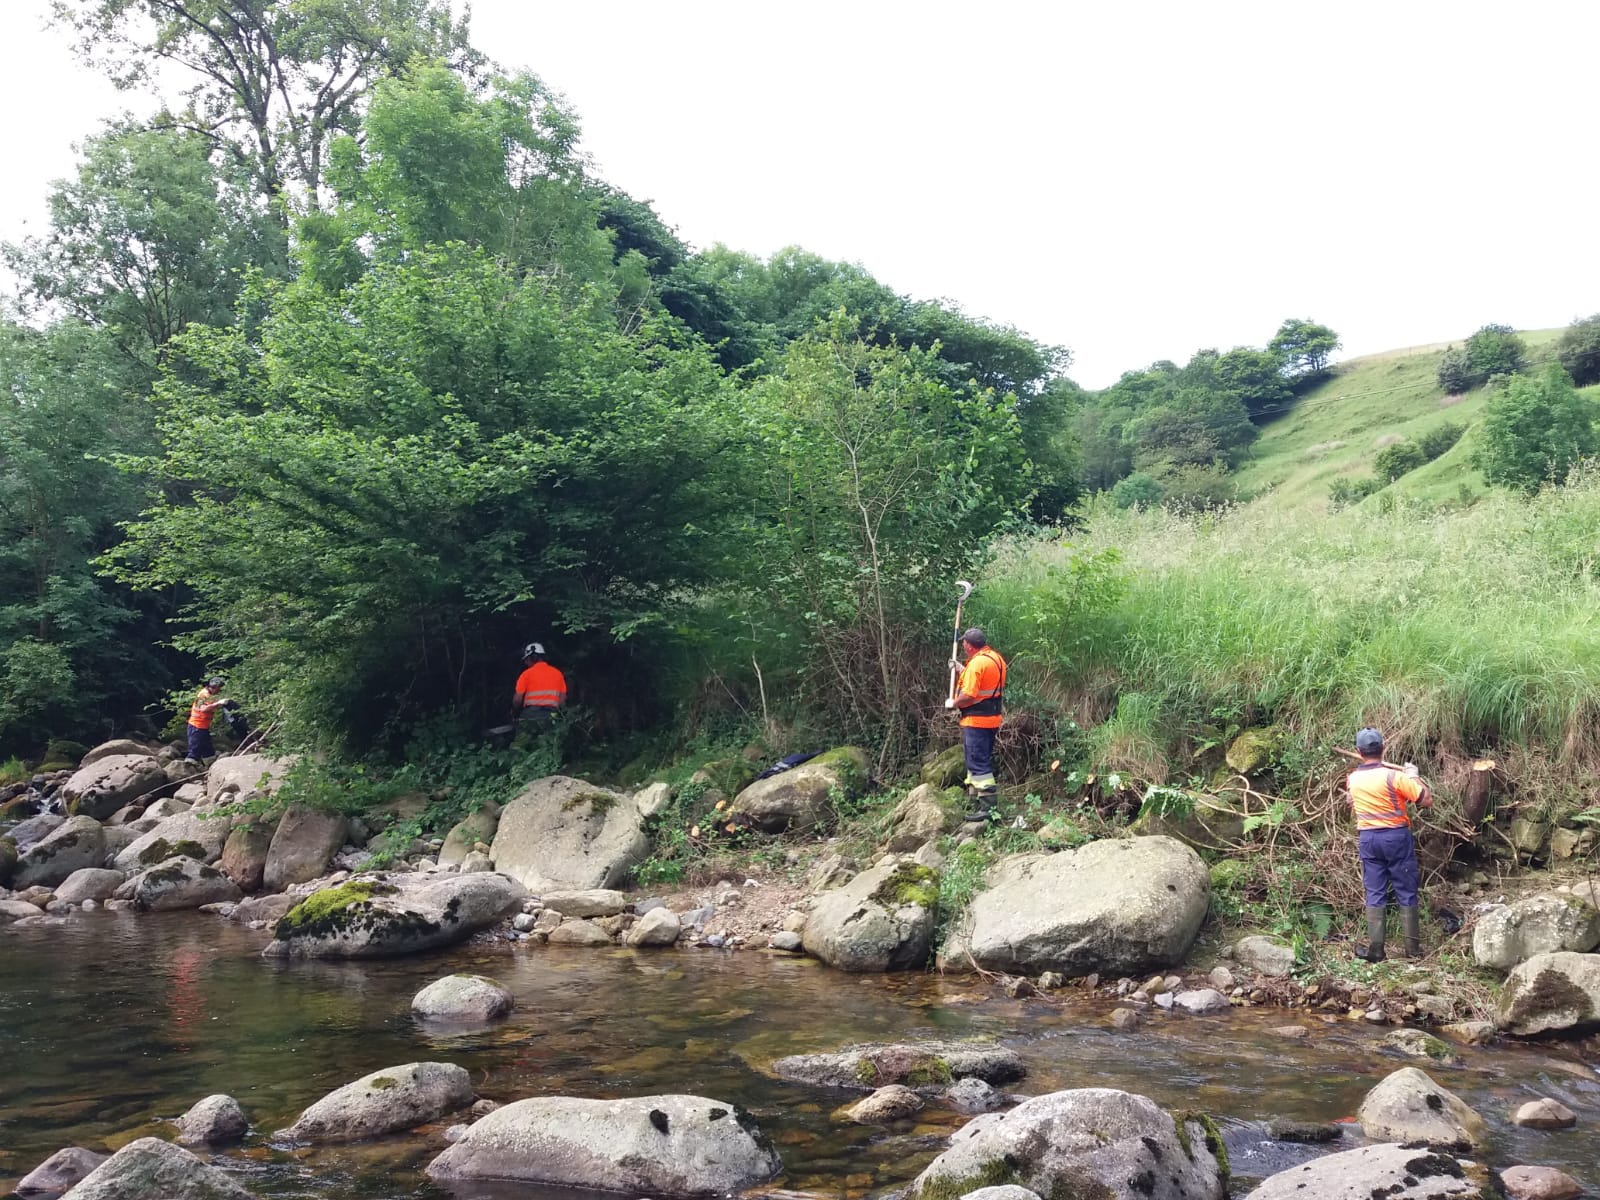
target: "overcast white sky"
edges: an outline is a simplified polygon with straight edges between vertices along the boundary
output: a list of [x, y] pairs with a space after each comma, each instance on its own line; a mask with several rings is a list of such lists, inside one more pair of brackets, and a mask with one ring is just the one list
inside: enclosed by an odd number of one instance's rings
[[[1294, 3], [837, 3], [698, 2], [586, 4], [475, 0], [474, 42], [503, 64], [531, 67], [575, 104], [602, 175], [656, 207], [695, 246], [721, 241], [763, 255], [790, 244], [861, 263], [890, 286], [919, 297], [939, 297], [1071, 349], [1078, 381], [1103, 387], [1125, 370], [1208, 346], [1263, 345], [1286, 315], [1314, 317], [1341, 332], [1347, 355], [1460, 337], [1489, 321], [1545, 328], [1600, 309], [1600, 113], [1594, 75], [1600, 4], [1587, 0]], [[0, 0], [0, 239], [39, 229], [49, 181], [71, 170], [73, 144], [121, 106], [149, 107], [141, 97], [122, 97], [73, 61], [61, 33], [42, 31], [46, 0]]]

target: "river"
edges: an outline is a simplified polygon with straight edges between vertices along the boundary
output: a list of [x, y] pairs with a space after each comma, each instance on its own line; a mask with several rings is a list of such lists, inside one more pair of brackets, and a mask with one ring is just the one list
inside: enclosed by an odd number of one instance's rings
[[[550, 1189], [436, 1188], [421, 1171], [444, 1144], [441, 1127], [357, 1146], [292, 1150], [273, 1143], [271, 1134], [325, 1092], [378, 1068], [418, 1060], [450, 1060], [470, 1069], [480, 1095], [504, 1102], [542, 1093], [610, 1097], [686, 1091], [745, 1105], [779, 1145], [786, 1168], [776, 1187], [855, 1199], [903, 1185], [941, 1149], [943, 1138], [966, 1119], [933, 1106], [900, 1128], [859, 1127], [832, 1117], [848, 1095], [778, 1081], [763, 1072], [773, 1058], [861, 1041], [974, 1035], [999, 1038], [1019, 1051], [1030, 1071], [1017, 1090], [1029, 1094], [1076, 1086], [1110, 1086], [1143, 1093], [1170, 1107], [1203, 1108], [1219, 1116], [1239, 1176], [1258, 1176], [1292, 1164], [1307, 1151], [1266, 1142], [1258, 1123], [1275, 1116], [1325, 1121], [1351, 1116], [1368, 1088], [1402, 1063], [1375, 1052], [1380, 1030], [1269, 1009], [1198, 1018], [1156, 1013], [1140, 1033], [1111, 1033], [1099, 1001], [1010, 1001], [971, 978], [925, 974], [870, 978], [837, 973], [809, 960], [753, 952], [560, 950], [490, 945], [383, 963], [281, 963], [258, 957], [266, 936], [202, 914], [88, 913], [56, 928], [0, 929], [0, 1195], [42, 1159], [68, 1143], [106, 1151], [153, 1132], [205, 1095], [223, 1091], [237, 1098], [254, 1123], [253, 1135], [222, 1158], [261, 1197], [497, 1199], [513, 1196], [571, 1200]], [[1491, 1162], [1556, 1165], [1600, 1190], [1600, 1074], [1573, 1044], [1463, 1049], [1464, 1067], [1429, 1071], [1489, 1119], [1493, 1135]], [[498, 978], [518, 996], [515, 1014], [485, 1032], [448, 1035], [421, 1028], [409, 1014], [409, 999], [423, 985], [454, 970]], [[1543, 1133], [1515, 1128], [1507, 1118], [1520, 1102], [1540, 1095], [1556, 1097], [1580, 1115], [1575, 1132]], [[1291, 1042], [1268, 1031], [1289, 1021], [1308, 1024], [1312, 1037]]]

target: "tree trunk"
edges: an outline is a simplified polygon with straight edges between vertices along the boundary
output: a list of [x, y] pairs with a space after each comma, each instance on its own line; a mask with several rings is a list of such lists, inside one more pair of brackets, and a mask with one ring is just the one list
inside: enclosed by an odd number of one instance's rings
[[1493, 776], [1496, 765], [1494, 760], [1485, 758], [1473, 761], [1466, 783], [1463, 813], [1466, 823], [1476, 833], [1487, 811], [1491, 795]]

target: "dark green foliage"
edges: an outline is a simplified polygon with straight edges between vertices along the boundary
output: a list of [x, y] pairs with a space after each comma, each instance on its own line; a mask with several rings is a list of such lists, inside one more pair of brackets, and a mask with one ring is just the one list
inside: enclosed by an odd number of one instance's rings
[[1593, 404], [1578, 394], [1568, 374], [1558, 365], [1550, 364], [1540, 376], [1516, 378], [1486, 405], [1477, 463], [1490, 483], [1530, 493], [1546, 483], [1562, 483], [1579, 459], [1594, 455], [1600, 444], [1594, 428], [1595, 412]]
[[1267, 348], [1278, 360], [1285, 376], [1299, 384], [1303, 381], [1314, 380], [1325, 371], [1330, 355], [1341, 346], [1337, 334], [1329, 327], [1307, 320], [1290, 318], [1284, 321]]
[[1475, 385], [1476, 381], [1472, 372], [1467, 351], [1452, 345], [1443, 352], [1437, 372], [1438, 385], [1448, 394], [1457, 394], [1465, 391]]
[[1117, 482], [1111, 490], [1112, 501], [1120, 508], [1151, 507], [1159, 505], [1165, 497], [1165, 490], [1159, 480], [1150, 472], [1136, 472]]
[[1465, 432], [1465, 426], [1457, 423], [1447, 422], [1416, 438], [1416, 444], [1426, 461], [1430, 462], [1444, 455], [1456, 445]]
[[1403, 440], [1379, 450], [1372, 462], [1378, 477], [1388, 483], [1411, 471], [1425, 464], [1428, 460], [1418, 444], [1409, 440]]
[[1526, 349], [1522, 339], [1508, 326], [1491, 324], [1483, 327], [1468, 338], [1463, 348], [1449, 347], [1442, 356], [1438, 372], [1438, 384], [1448, 393], [1458, 393], [1481, 385], [1497, 375], [1512, 375], [1522, 370], [1526, 361]]
[[1336, 510], [1356, 503], [1382, 489], [1386, 484], [1386, 480], [1375, 477], [1360, 479], [1352, 479], [1348, 477], [1340, 477], [1330, 486], [1330, 506]]
[[1600, 382], [1600, 313], [1587, 318], [1576, 320], [1565, 330], [1556, 345], [1556, 360], [1567, 372], [1578, 387]]

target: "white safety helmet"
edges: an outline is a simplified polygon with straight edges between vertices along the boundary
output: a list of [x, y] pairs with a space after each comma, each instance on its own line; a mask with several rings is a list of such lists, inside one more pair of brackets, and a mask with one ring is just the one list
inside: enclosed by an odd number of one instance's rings
[[525, 646], [521, 656], [524, 660], [536, 657], [541, 657], [545, 655], [545, 650], [541, 642], [531, 642]]

